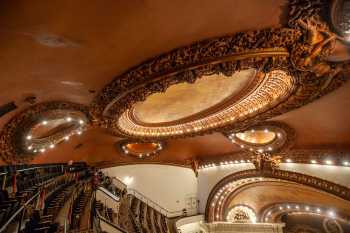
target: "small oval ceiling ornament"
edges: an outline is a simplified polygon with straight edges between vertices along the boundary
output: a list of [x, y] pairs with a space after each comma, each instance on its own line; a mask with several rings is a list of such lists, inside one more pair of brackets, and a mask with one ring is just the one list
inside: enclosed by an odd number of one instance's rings
[[73, 135], [80, 135], [88, 126], [91, 119], [88, 112], [88, 108], [82, 105], [69, 102], [54, 101], [37, 104], [19, 113], [6, 124], [0, 134], [0, 154], [3, 160], [9, 163], [21, 163], [30, 161], [36, 153], [42, 153], [53, 148], [58, 144], [69, 139]]
[[[297, 0], [289, 2], [289, 16], [288, 23], [281, 28], [273, 28], [239, 33], [232, 35], [200, 41], [158, 56], [143, 63], [118, 76], [97, 95], [91, 106], [91, 113], [98, 124], [111, 130], [115, 135], [151, 141], [200, 135], [216, 132], [228, 132], [233, 129], [242, 130], [258, 122], [263, 121], [304, 105], [335, 89], [344, 83], [348, 78], [345, 74], [349, 66], [348, 62], [333, 63], [327, 60], [337, 39], [329, 25], [322, 16], [321, 12], [329, 10], [328, 1], [311, 1]], [[195, 95], [196, 87], [182, 95], [183, 100], [183, 107], [177, 108], [187, 108], [188, 112], [176, 112], [171, 106], [158, 104], [154, 95], [170, 95], [174, 86], [186, 83], [197, 86], [200, 79], [215, 79], [219, 82], [222, 77], [229, 79], [240, 79], [236, 84], [243, 80], [235, 74], [253, 69], [256, 73], [251, 81], [241, 86], [237, 91], [229, 85], [227, 89], [232, 88], [228, 95], [222, 95], [214, 97], [223, 100], [218, 102], [204, 100], [209, 103], [205, 107], [201, 106], [201, 100], [188, 105], [188, 99], [200, 99]], [[147, 110], [146, 106], [155, 106], [151, 110]], [[212, 93], [208, 87], [208, 96]]]
[[295, 131], [286, 124], [281, 122], [271, 121], [267, 121], [250, 127], [240, 132], [230, 133], [226, 135], [231, 141], [233, 143], [239, 145], [242, 149], [252, 151], [250, 152], [268, 153], [279, 152], [287, 149], [291, 147], [295, 140]]
[[160, 151], [164, 149], [165, 143], [163, 142], [151, 142], [131, 141], [126, 139], [117, 142], [116, 145], [119, 151], [125, 155], [135, 158], [140, 159], [145, 159], [150, 158], [160, 153]]

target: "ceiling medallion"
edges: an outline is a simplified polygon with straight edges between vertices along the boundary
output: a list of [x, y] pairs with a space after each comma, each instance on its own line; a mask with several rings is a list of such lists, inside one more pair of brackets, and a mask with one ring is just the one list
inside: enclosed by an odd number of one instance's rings
[[86, 128], [90, 121], [87, 107], [78, 104], [67, 102], [54, 101], [52, 102], [41, 103], [33, 106], [19, 113], [6, 124], [0, 134], [0, 154], [3, 160], [9, 163], [15, 163], [26, 162], [34, 157], [35, 154], [44, 152], [47, 150], [53, 149], [57, 144], [68, 140], [73, 135], [80, 135]]
[[273, 153], [282, 151], [287, 149], [291, 147], [295, 140], [295, 131], [286, 124], [281, 122], [271, 121], [267, 121], [252, 126], [239, 132], [231, 133], [225, 135], [230, 139], [232, 143], [239, 145], [242, 149], [260, 153]]
[[140, 159], [144, 159], [152, 157], [159, 154], [161, 150], [163, 150], [165, 143], [163, 142], [148, 142], [132, 141], [125, 139], [127, 140], [122, 140], [117, 142], [116, 145], [119, 150], [125, 155], [136, 158]]
[[[242, 130], [256, 123], [284, 113], [304, 105], [337, 88], [347, 80], [345, 73], [349, 64], [344, 62], [333, 63], [326, 60], [337, 39], [320, 13], [329, 8], [326, 1], [297, 1], [290, 1], [290, 9], [288, 25], [283, 28], [275, 28], [253, 31], [201, 41], [169, 52], [147, 61], [117, 77], [98, 94], [91, 105], [91, 114], [98, 124], [109, 129], [118, 136], [150, 141], [199, 135], [215, 132], [228, 132], [233, 129]], [[176, 102], [180, 97], [183, 102]]]

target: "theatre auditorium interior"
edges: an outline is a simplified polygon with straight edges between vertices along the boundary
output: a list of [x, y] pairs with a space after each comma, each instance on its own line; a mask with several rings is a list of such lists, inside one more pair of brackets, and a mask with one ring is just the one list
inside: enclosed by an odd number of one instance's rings
[[350, 233], [350, 0], [38, 0], [0, 0], [0, 233], [289, 233]]

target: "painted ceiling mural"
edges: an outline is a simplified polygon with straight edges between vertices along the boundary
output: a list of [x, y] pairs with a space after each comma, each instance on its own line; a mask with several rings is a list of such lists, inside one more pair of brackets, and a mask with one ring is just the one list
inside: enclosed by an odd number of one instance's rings
[[[215, 133], [220, 133], [234, 144], [243, 149], [245, 162], [249, 159], [263, 168], [261, 161], [277, 166], [283, 156], [275, 155], [290, 150], [297, 136], [292, 128], [282, 122], [272, 122], [267, 120], [305, 105], [338, 88], [346, 82], [350, 61], [342, 60], [335, 61], [331, 59], [337, 43], [348, 39], [348, 25], [344, 23], [344, 13], [338, 2], [318, 1], [289, 1], [287, 22], [284, 26], [241, 32], [231, 35], [202, 40], [173, 50], [148, 60], [116, 77], [99, 92], [88, 106], [64, 101], [52, 101], [35, 104], [15, 115], [1, 130], [0, 139], [1, 158], [8, 163], [18, 163], [31, 161], [36, 155], [60, 146], [70, 138], [83, 133], [87, 130], [102, 129], [124, 141], [113, 147], [123, 154], [136, 160], [153, 158], [161, 152], [166, 141], [172, 139], [182, 139]], [[205, 161], [186, 161], [185, 164], [196, 168], [205, 165]]]

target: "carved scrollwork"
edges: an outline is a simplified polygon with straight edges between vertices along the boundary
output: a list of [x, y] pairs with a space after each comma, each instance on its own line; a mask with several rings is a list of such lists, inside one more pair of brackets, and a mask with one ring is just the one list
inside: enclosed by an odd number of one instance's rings
[[[87, 107], [82, 105], [69, 102], [54, 101], [52, 102], [47, 102], [38, 104], [27, 109], [19, 113], [6, 124], [0, 133], [0, 154], [2, 159], [6, 162], [10, 164], [29, 162], [34, 157], [35, 153], [28, 151], [27, 148], [26, 137], [29, 131], [36, 125], [40, 123], [43, 119], [46, 121], [51, 119], [55, 119], [59, 116], [67, 116], [70, 114], [79, 114], [83, 115], [86, 121], [90, 121], [89, 113]], [[70, 135], [71, 128], [66, 128], [57, 132], [42, 139], [37, 139], [33, 140], [36, 144], [45, 145], [54, 144], [62, 140], [64, 136]], [[85, 124], [90, 122], [84, 122]]]
[[[91, 107], [91, 113], [100, 126], [108, 127], [117, 135], [149, 140], [200, 135], [219, 131], [223, 132], [229, 131], [233, 128], [239, 130], [306, 104], [333, 90], [339, 86], [347, 79], [343, 72], [344, 68], [350, 65], [346, 63], [330, 63], [324, 59], [332, 52], [336, 38], [325, 20], [324, 13], [328, 11], [328, 5], [326, 1], [306, 1], [296, 0], [290, 2], [290, 7], [288, 27], [241, 32], [234, 35], [201, 41], [169, 52], [147, 61], [119, 76], [106, 86], [94, 100]], [[164, 92], [172, 85], [185, 82], [192, 83], [205, 75], [220, 74], [230, 77], [233, 73], [249, 68], [253, 68], [268, 73], [275, 70], [283, 71], [294, 78], [292, 91], [286, 99], [280, 99], [277, 105], [273, 104], [268, 107], [252, 113], [242, 111], [243, 118], [234, 119], [218, 118], [213, 122], [208, 121], [203, 125], [211, 125], [211, 127], [199, 127], [193, 123], [187, 125], [182, 128], [160, 128], [156, 130], [149, 128], [139, 128], [128, 118], [121, 118], [125, 112], [138, 102], [143, 101], [152, 94], [159, 92]], [[132, 132], [133, 128], [138, 129]]]
[[213, 221], [215, 216], [212, 216], [211, 207], [211, 203], [213, 203], [215, 199], [216, 194], [225, 187], [231, 182], [236, 181], [247, 178], [254, 178], [258, 177], [271, 178], [289, 181], [312, 187], [316, 189], [324, 191], [337, 196], [346, 200], [350, 200], [350, 189], [347, 187], [328, 181], [315, 177], [299, 173], [288, 171], [275, 169], [273, 170], [261, 170], [251, 169], [238, 172], [232, 174], [227, 176], [218, 182], [212, 190], [208, 198], [206, 209], [205, 213], [206, 221]]

